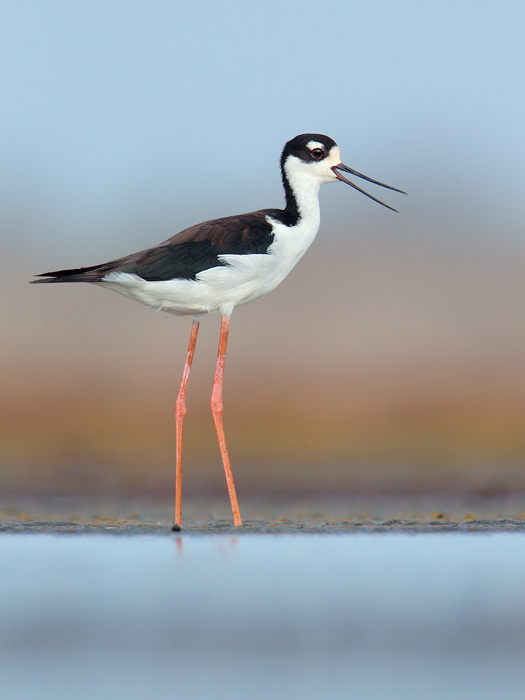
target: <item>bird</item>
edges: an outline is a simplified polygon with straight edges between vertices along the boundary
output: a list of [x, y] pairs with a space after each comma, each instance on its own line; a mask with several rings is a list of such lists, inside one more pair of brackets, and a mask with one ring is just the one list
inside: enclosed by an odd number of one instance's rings
[[272, 290], [284, 280], [312, 243], [318, 232], [320, 224], [319, 190], [322, 184], [342, 181], [388, 209], [398, 211], [366, 192], [345, 177], [346, 173], [395, 192], [406, 193], [362, 174], [342, 163], [338, 145], [331, 137], [317, 133], [305, 133], [294, 137], [285, 144], [280, 157], [281, 176], [285, 194], [285, 209], [264, 209], [244, 214], [206, 221], [183, 230], [163, 242], [148, 249], [98, 265], [36, 274], [33, 283], [71, 283], [84, 282], [104, 287], [155, 309], [177, 315], [189, 315], [193, 317], [188, 348], [180, 387], [175, 406], [175, 513], [173, 529], [182, 529], [182, 464], [183, 426], [187, 411], [185, 399], [201, 320], [207, 313], [221, 314], [219, 345], [211, 399], [211, 408], [221, 454], [235, 527], [241, 526], [242, 522], [223, 425], [222, 387], [231, 314], [236, 306], [247, 303]]

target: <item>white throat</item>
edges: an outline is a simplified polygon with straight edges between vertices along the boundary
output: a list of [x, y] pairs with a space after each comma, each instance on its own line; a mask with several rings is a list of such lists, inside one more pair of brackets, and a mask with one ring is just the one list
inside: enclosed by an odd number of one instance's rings
[[287, 172], [288, 180], [297, 204], [300, 219], [320, 219], [320, 215], [319, 192], [322, 182], [317, 178], [304, 177], [302, 173], [300, 177], [294, 176], [294, 173]]
[[340, 163], [340, 155], [339, 148], [334, 145], [327, 158], [318, 163], [307, 163], [294, 156], [289, 156], [284, 164], [285, 175], [295, 198], [300, 218], [305, 219], [314, 219], [319, 220], [320, 216], [319, 197], [319, 190], [322, 184], [337, 181], [331, 167]]

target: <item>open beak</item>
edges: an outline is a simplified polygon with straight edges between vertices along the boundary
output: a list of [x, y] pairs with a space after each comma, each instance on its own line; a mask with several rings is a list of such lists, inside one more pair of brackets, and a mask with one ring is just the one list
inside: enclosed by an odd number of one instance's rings
[[349, 185], [381, 205], [393, 211], [397, 212], [397, 210], [381, 201], [368, 193], [350, 181], [339, 172], [341, 170], [380, 186], [403, 194], [407, 193], [403, 191], [372, 179], [356, 171], [341, 163], [331, 168], [337, 179]]

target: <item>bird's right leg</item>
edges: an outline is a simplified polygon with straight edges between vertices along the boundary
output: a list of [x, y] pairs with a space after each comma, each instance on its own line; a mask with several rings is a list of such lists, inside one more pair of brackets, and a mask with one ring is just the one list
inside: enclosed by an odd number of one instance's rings
[[199, 320], [194, 318], [191, 330], [190, 338], [184, 370], [178, 396], [175, 407], [176, 429], [176, 473], [175, 496], [175, 525], [181, 528], [182, 510], [182, 458], [183, 436], [183, 423], [187, 412], [185, 400], [186, 392], [192, 364], [199, 326]]
[[225, 472], [235, 526], [242, 526], [242, 521], [239, 509], [226, 442], [223, 425], [223, 412], [222, 391], [224, 368], [230, 319], [230, 315], [222, 315], [219, 346], [215, 376], [212, 393], [211, 404], [212, 413], [215, 425]]

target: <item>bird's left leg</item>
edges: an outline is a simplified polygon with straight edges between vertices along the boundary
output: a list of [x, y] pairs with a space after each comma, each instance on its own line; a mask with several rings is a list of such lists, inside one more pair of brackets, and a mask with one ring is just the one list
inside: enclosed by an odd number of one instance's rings
[[184, 370], [179, 392], [175, 407], [176, 427], [176, 468], [175, 501], [175, 525], [180, 527], [182, 514], [181, 509], [182, 497], [182, 457], [183, 435], [183, 423], [187, 412], [185, 400], [186, 392], [192, 364], [199, 326], [199, 318], [194, 318], [191, 330], [190, 338]]
[[222, 390], [224, 367], [226, 353], [230, 319], [230, 315], [222, 315], [219, 346], [216, 369], [211, 400], [211, 407], [219, 443], [231, 504], [234, 521], [235, 526], [241, 526], [242, 524], [231, 468], [225, 437], [222, 418], [223, 414]]

